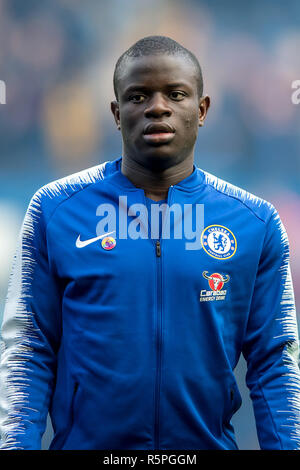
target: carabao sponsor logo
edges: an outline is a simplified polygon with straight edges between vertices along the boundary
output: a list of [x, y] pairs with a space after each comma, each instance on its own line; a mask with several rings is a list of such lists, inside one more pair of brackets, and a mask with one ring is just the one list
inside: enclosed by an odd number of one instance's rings
[[203, 276], [208, 282], [210, 290], [202, 289], [200, 292], [200, 302], [207, 301], [215, 301], [226, 300], [227, 290], [222, 290], [225, 283], [229, 282], [230, 278], [228, 274], [223, 275], [219, 273], [213, 273], [209, 275], [207, 270], [202, 273]]

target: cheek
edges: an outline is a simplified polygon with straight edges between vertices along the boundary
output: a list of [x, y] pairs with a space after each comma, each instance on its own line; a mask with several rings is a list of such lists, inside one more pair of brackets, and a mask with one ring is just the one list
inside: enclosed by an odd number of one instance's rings
[[197, 108], [193, 109], [189, 109], [183, 117], [183, 122], [185, 129], [193, 129], [198, 128], [198, 108], [196, 109]]
[[141, 135], [141, 131], [139, 127], [137, 124], [136, 120], [131, 120], [126, 118], [126, 120], [121, 121], [121, 127], [122, 139], [123, 143], [128, 149], [132, 149], [139, 145], [140, 145]]
[[185, 131], [189, 133], [190, 135], [192, 134], [194, 135], [198, 133], [198, 114], [196, 113], [192, 113], [194, 114], [189, 114], [185, 117], [184, 122], [184, 127]]
[[125, 131], [131, 135], [137, 131], [139, 127], [140, 116], [130, 110], [128, 111], [120, 114], [120, 117], [121, 125]]
[[134, 120], [130, 118], [126, 115], [126, 117], [121, 115], [120, 117], [121, 127], [122, 134], [124, 138], [131, 138], [135, 128], [135, 124]]
[[189, 117], [188, 116], [185, 120], [185, 128], [188, 129], [192, 127], [192, 122], [195, 122]]

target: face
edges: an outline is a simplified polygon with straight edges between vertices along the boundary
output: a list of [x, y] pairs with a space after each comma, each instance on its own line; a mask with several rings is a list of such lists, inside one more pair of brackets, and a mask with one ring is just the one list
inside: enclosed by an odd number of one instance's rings
[[124, 70], [119, 77], [118, 88], [118, 101], [111, 102], [111, 108], [117, 124], [121, 128], [123, 143], [123, 155], [148, 168], [166, 168], [175, 165], [192, 156], [199, 128], [203, 124], [209, 104], [209, 97], [199, 97], [197, 88], [196, 71], [192, 63], [184, 57], [162, 54], [128, 59]]

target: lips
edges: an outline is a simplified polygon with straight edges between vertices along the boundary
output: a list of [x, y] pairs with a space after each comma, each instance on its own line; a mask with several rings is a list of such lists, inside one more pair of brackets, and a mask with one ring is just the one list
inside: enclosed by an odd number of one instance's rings
[[144, 135], [154, 134], [167, 133], [175, 133], [175, 129], [170, 125], [167, 123], [150, 123], [144, 127]]
[[143, 137], [146, 142], [151, 145], [159, 145], [168, 144], [173, 139], [175, 134], [175, 130], [170, 124], [164, 123], [149, 123], [144, 127]]

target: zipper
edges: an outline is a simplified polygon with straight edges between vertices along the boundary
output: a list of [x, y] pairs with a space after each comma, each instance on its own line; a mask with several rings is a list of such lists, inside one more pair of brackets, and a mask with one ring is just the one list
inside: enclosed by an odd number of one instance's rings
[[156, 373], [155, 396], [155, 414], [154, 437], [154, 449], [157, 450], [159, 449], [159, 417], [160, 395], [161, 369], [161, 361], [162, 339], [162, 287], [161, 252], [161, 243], [158, 239], [156, 242], [156, 253], [157, 275], [157, 326], [156, 324], [157, 331], [156, 340], [157, 354]]
[[[154, 430], [154, 449], [159, 450], [159, 441], [160, 437], [159, 433], [160, 421], [160, 416], [159, 412], [160, 406], [161, 371], [162, 365], [162, 348], [163, 344], [162, 337], [163, 313], [163, 301], [162, 278], [162, 240], [160, 239], [155, 242], [156, 265], [157, 273], [157, 296], [156, 339], [157, 358], [156, 363], [155, 399], [155, 407]], [[167, 205], [169, 204], [171, 199], [171, 194], [173, 190], [173, 186], [171, 186], [168, 193]], [[164, 224], [166, 218], [164, 218], [162, 225], [162, 235], [163, 233]]]

